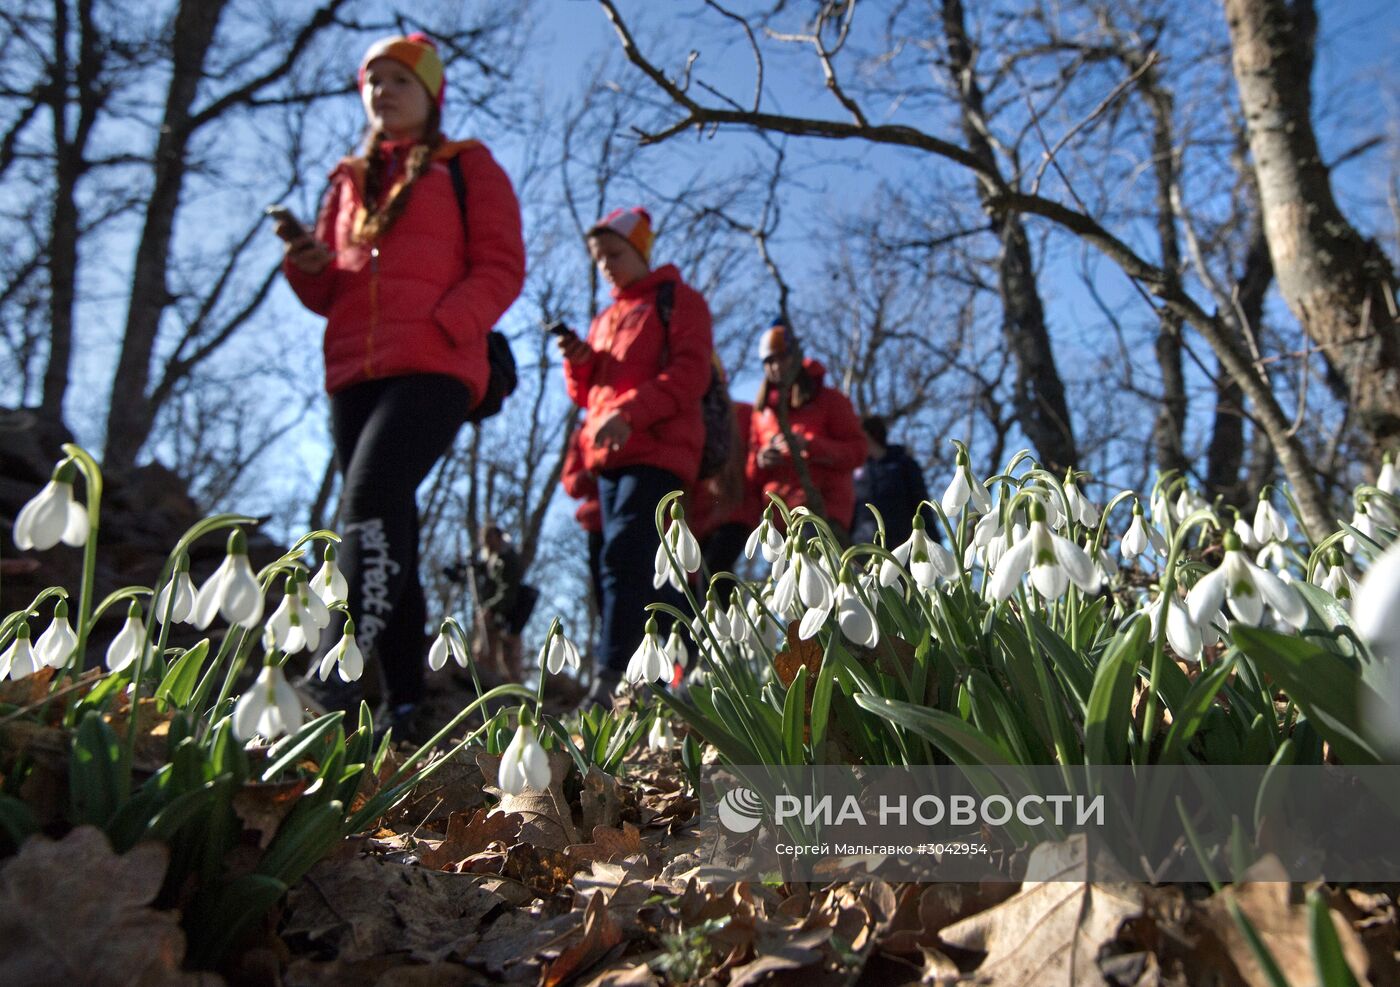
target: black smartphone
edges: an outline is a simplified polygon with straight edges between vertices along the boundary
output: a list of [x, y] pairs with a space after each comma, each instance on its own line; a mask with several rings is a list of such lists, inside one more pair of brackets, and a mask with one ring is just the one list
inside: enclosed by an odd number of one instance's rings
[[544, 331], [557, 337], [576, 336], [577, 334], [562, 320], [556, 320], [545, 325]]
[[267, 206], [264, 213], [274, 220], [275, 225], [274, 231], [282, 239], [289, 242], [299, 239], [307, 234], [306, 229], [288, 208], [279, 204]]

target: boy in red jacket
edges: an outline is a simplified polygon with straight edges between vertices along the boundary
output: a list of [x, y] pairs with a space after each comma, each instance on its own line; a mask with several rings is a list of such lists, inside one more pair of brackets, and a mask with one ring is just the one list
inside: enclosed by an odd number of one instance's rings
[[[559, 336], [567, 388], [571, 399], [586, 410], [582, 446], [585, 467], [597, 475], [603, 537], [600, 563], [602, 596], [599, 666], [592, 697], [605, 706], [642, 638], [646, 619], [644, 603], [667, 595], [652, 588], [653, 563], [659, 540], [653, 517], [660, 499], [671, 490], [688, 489], [696, 481], [704, 438], [701, 399], [709, 381], [712, 345], [711, 316], [702, 295], [683, 283], [673, 264], [651, 270], [652, 224], [646, 209], [619, 209], [602, 218], [586, 235], [590, 255], [612, 290], [613, 303], [593, 320], [586, 342], [573, 335]], [[658, 310], [658, 292], [670, 284], [669, 325]]]

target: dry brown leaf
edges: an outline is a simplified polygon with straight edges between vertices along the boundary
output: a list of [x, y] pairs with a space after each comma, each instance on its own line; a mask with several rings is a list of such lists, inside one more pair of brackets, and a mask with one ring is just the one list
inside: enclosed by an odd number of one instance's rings
[[499, 896], [483, 888], [472, 876], [449, 874], [367, 858], [342, 861], [321, 861], [290, 891], [282, 935], [290, 941], [303, 937], [314, 947], [350, 962], [398, 952], [432, 963], [469, 954], [479, 934], [479, 927], [504, 903]]
[[18, 680], [10, 679], [0, 680], [0, 704], [27, 707], [42, 703], [49, 695], [49, 687], [56, 670], [45, 665], [33, 673]]
[[0, 870], [0, 984], [137, 985], [144, 987], [222, 983], [217, 977], [181, 971], [185, 943], [177, 912], [158, 911], [149, 907], [163, 884], [169, 853], [163, 844], [142, 843], [123, 855], [114, 854], [105, 835], [93, 826], [79, 826], [58, 842], [42, 836], [31, 837]]
[[624, 823], [621, 830], [598, 825], [592, 832], [593, 843], [570, 845], [566, 851], [576, 862], [577, 866], [581, 867], [593, 861], [605, 863], [616, 858], [640, 855], [645, 855], [645, 848], [642, 843], [639, 830], [630, 823]]
[[623, 941], [622, 931], [609, 914], [605, 894], [596, 891], [589, 900], [585, 911], [581, 938], [562, 953], [545, 969], [540, 982], [541, 987], [556, 987], [582, 973], [600, 961], [615, 947]]
[[1074, 837], [1062, 844], [1037, 846], [1027, 868], [1042, 880], [1026, 883], [1018, 893], [997, 905], [943, 928], [939, 934], [940, 946], [987, 954], [976, 969], [977, 975], [991, 977], [999, 987], [1038, 987], [1045, 984], [1099, 985], [1105, 982], [1096, 962], [1101, 945], [1115, 939], [1122, 924], [1144, 912], [1143, 890], [1134, 884], [1087, 883], [1076, 879], [1087, 867], [1088, 846], [1083, 837]]
[[[1315, 967], [1312, 959], [1307, 907], [1303, 900], [1291, 901], [1290, 884], [1282, 881], [1253, 881], [1224, 889], [1205, 903], [1211, 928], [1221, 941], [1240, 974], [1251, 987], [1266, 987], [1269, 982], [1254, 956], [1243, 934], [1228, 913], [1227, 895], [1235, 899], [1292, 987], [1308, 987], [1317, 983]], [[1365, 947], [1350, 923], [1334, 911], [1330, 914], [1348, 966], [1359, 976], [1366, 971], [1368, 963]]]
[[478, 809], [474, 813], [458, 812], [449, 816], [446, 838], [437, 848], [423, 852], [420, 856], [421, 866], [434, 870], [461, 869], [452, 867], [477, 854], [490, 849], [492, 844], [498, 842], [508, 845], [517, 840], [523, 820], [518, 814], [489, 814], [485, 809]]
[[823, 649], [815, 637], [809, 640], [802, 640], [798, 633], [800, 626], [800, 621], [791, 621], [787, 627], [785, 649], [774, 656], [775, 670], [784, 687], [790, 686], [795, 678], [799, 667], [806, 666], [809, 702], [813, 686], [822, 663]]
[[563, 782], [573, 768], [572, 758], [563, 751], [547, 752], [551, 773], [549, 788], [545, 793], [530, 789], [514, 796], [503, 792], [495, 785], [501, 757], [483, 752], [477, 755], [477, 764], [487, 783], [487, 791], [500, 799], [492, 813], [517, 813], [524, 817], [519, 839], [541, 848], [560, 850], [569, 845], [581, 842], [572, 818], [572, 811], [563, 791]]
[[801, 969], [825, 963], [825, 956], [820, 947], [831, 938], [831, 928], [810, 930], [783, 937], [782, 941], [765, 944], [757, 957], [749, 963], [733, 968], [728, 987], [744, 987], [761, 982], [780, 971]]
[[515, 880], [528, 887], [541, 897], [548, 897], [566, 889], [575, 870], [573, 861], [564, 851], [522, 842], [509, 847], [501, 873], [506, 877]]
[[622, 817], [622, 799], [619, 793], [619, 784], [616, 778], [605, 773], [595, 765], [590, 765], [588, 773], [584, 776], [582, 789], [580, 793], [581, 825], [584, 833], [592, 833], [598, 826], [615, 827]]
[[308, 779], [304, 778], [295, 781], [266, 784], [244, 784], [233, 796], [232, 807], [245, 827], [259, 833], [258, 846], [264, 850], [268, 847], [285, 817], [295, 805], [308, 785]]

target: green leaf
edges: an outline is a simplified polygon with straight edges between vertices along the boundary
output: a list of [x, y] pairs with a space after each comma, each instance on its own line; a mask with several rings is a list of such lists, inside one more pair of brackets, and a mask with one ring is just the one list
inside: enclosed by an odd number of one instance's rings
[[262, 917], [286, 892], [288, 885], [282, 881], [264, 874], [253, 873], [243, 875], [224, 882], [218, 889], [199, 896], [192, 907], [186, 928], [191, 937], [188, 961], [192, 968], [211, 968], [221, 959], [226, 951], [243, 937], [251, 925]]
[[73, 825], [90, 824], [103, 829], [117, 812], [127, 788], [127, 773], [124, 769], [121, 746], [116, 734], [98, 712], [89, 710], [83, 718], [73, 741], [70, 759], [70, 798]]
[[1087, 705], [1084, 728], [1087, 764], [1105, 766], [1127, 764], [1131, 735], [1131, 703], [1134, 684], [1147, 638], [1148, 621], [1136, 620], [1129, 628], [1119, 631], [1111, 642], [1097, 670]]
[[1231, 630], [1236, 646], [1273, 679], [1307, 714], [1314, 727], [1330, 744], [1344, 762], [1351, 765], [1379, 763], [1380, 758], [1366, 736], [1360, 712], [1363, 693], [1370, 693], [1376, 704], [1381, 702], [1363, 682], [1358, 671], [1341, 658], [1307, 641], [1252, 627], [1237, 625]]
[[332, 848], [344, 835], [345, 820], [343, 804], [334, 800], [310, 807], [303, 801], [284, 820], [256, 869], [257, 873], [271, 877], [290, 886]]
[[858, 706], [920, 735], [945, 752], [954, 763], [968, 767], [1012, 764], [1006, 751], [993, 739], [959, 718], [942, 711], [863, 693], [852, 697]]
[[30, 836], [39, 831], [37, 819], [29, 805], [17, 798], [9, 795], [0, 795], [0, 833], [11, 849], [16, 849]]
[[792, 765], [805, 764], [803, 749], [803, 729], [805, 725], [805, 714], [807, 667], [804, 665], [799, 667], [788, 690], [784, 701], [782, 727], [784, 763]]
[[1172, 710], [1173, 720], [1160, 753], [1158, 763], [1165, 764], [1181, 764], [1185, 751], [1204, 721], [1215, 700], [1217, 694], [1227, 681], [1235, 665], [1233, 657], [1215, 665], [1199, 676], [1184, 697], [1175, 704], [1168, 704]]
[[1324, 896], [1317, 889], [1308, 894], [1309, 930], [1312, 956], [1318, 983], [1327, 987], [1358, 987], [1358, 982], [1346, 961]]
[[223, 775], [197, 789], [180, 794], [171, 800], [150, 818], [143, 834], [144, 838], [169, 843], [178, 831], [190, 821], [213, 806], [220, 786], [229, 784], [232, 775]]
[[206, 637], [187, 651], [172, 665], [153, 694], [156, 700], [167, 705], [182, 708], [189, 703], [198, 682], [199, 675], [210, 648], [210, 641]]
[[262, 782], [269, 782], [279, 773], [299, 760], [328, 733], [339, 726], [344, 717], [344, 711], [337, 710], [316, 719], [305, 725], [288, 740], [285, 747], [281, 747], [278, 756], [265, 768], [260, 777]]

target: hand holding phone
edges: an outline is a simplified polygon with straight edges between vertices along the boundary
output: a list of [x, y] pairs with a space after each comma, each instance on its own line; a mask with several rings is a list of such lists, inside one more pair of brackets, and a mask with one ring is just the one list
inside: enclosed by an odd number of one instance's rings
[[308, 235], [308, 231], [288, 208], [279, 204], [267, 206], [264, 213], [274, 220], [274, 231], [278, 237], [289, 243], [302, 239]]
[[562, 320], [556, 320], [545, 325], [544, 331], [559, 338], [569, 337], [571, 336], [576, 338], [577, 334]]

